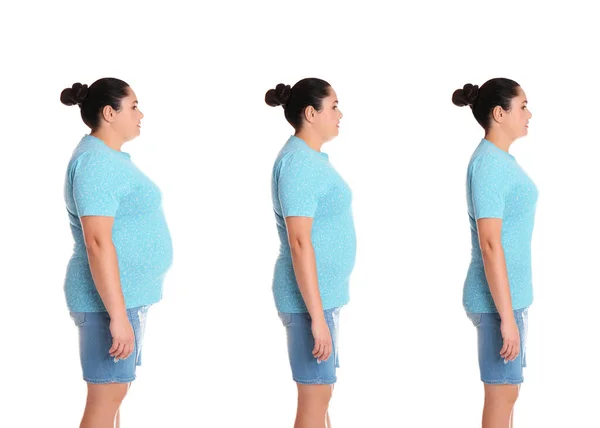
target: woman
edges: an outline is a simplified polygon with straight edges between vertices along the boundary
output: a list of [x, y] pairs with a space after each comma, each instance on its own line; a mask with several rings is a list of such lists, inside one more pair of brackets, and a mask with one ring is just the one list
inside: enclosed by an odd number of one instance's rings
[[161, 300], [163, 278], [172, 262], [172, 243], [162, 209], [160, 189], [131, 162], [129, 154], [121, 151], [122, 146], [139, 135], [142, 113], [139, 109], [136, 95], [126, 82], [112, 78], [103, 78], [88, 86], [77, 83], [61, 92], [62, 104], [79, 106], [83, 121], [92, 131], [83, 137], [74, 151], [67, 170], [64, 192], [71, 229], [75, 243], [73, 254], [68, 265], [65, 282], [65, 291], [68, 308], [79, 332], [80, 357], [84, 379], [87, 383], [87, 401], [80, 427], [119, 427], [119, 407], [136, 375], [136, 366], [141, 364], [141, 351], [146, 315], [149, 306]]
[[454, 92], [452, 100], [456, 106], [470, 106], [475, 118], [485, 131], [485, 135], [473, 154], [468, 166], [467, 181], [467, 199], [472, 241], [472, 257], [463, 290], [463, 305], [469, 317], [477, 329], [480, 375], [484, 384], [485, 396], [482, 424], [484, 428], [503, 428], [512, 426], [513, 408], [518, 396], [519, 386], [523, 381], [523, 369], [526, 365], [525, 344], [528, 307], [532, 304], [531, 243], [538, 192], [535, 185], [509, 152], [509, 148], [517, 139], [526, 135], [531, 114], [527, 107], [527, 98], [522, 88], [514, 81], [503, 78], [494, 78], [480, 87], [469, 84]]
[[272, 179], [272, 199], [281, 246], [274, 273], [273, 290], [275, 303], [281, 319], [286, 329], [289, 357], [293, 378], [298, 388], [298, 404], [295, 428], [312, 428], [329, 426], [328, 407], [336, 377], [338, 362], [337, 344], [340, 308], [349, 302], [349, 278], [355, 263], [356, 241], [351, 205], [352, 191], [329, 162], [328, 155], [320, 151], [323, 145], [338, 135], [342, 114], [338, 108], [337, 95], [331, 86], [321, 79], [306, 78], [292, 86], [280, 84], [266, 93], [265, 102], [271, 106], [283, 105], [285, 117], [295, 131], [282, 148], [274, 163]]

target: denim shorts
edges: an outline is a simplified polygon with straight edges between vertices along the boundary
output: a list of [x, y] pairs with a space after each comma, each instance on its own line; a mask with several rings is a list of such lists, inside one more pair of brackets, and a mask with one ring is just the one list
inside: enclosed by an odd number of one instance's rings
[[312, 353], [314, 346], [314, 340], [311, 328], [311, 318], [309, 313], [279, 313], [279, 317], [286, 329], [288, 351], [293, 380], [300, 384], [333, 384], [337, 381], [336, 370], [339, 366], [338, 341], [339, 323], [339, 316], [340, 308], [334, 308], [324, 311], [325, 319], [329, 328], [332, 340], [332, 352], [327, 361], [318, 362]]
[[514, 310], [514, 315], [520, 336], [520, 354], [512, 361], [505, 362], [500, 354], [503, 344], [503, 340], [500, 329], [501, 319], [498, 313], [467, 313], [467, 315], [473, 323], [477, 329], [478, 349], [478, 355], [481, 380], [487, 384], [520, 384], [524, 381], [523, 374], [523, 368], [526, 367], [526, 344], [528, 313], [528, 308]]
[[110, 318], [108, 312], [70, 312], [71, 317], [78, 328], [80, 357], [84, 380], [89, 383], [97, 384], [114, 383], [129, 383], [136, 379], [136, 367], [141, 365], [141, 352], [147, 313], [149, 306], [142, 306], [134, 308], [127, 309], [127, 315], [132, 326], [135, 338], [134, 350], [128, 358], [115, 362], [113, 357], [109, 356], [109, 351], [112, 346], [112, 336], [110, 332]]

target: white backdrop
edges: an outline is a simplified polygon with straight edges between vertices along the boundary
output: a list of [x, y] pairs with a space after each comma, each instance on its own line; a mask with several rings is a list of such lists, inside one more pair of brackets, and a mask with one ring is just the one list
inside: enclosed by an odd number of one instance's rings
[[73, 148], [86, 131], [77, 108], [60, 104], [59, 91], [75, 82], [89, 83], [105, 75], [121, 78], [135, 88], [144, 116], [141, 136], [123, 148], [161, 188], [175, 249], [175, 261], [165, 283], [164, 300], [149, 313], [143, 365], [122, 409], [122, 427], [292, 427], [297, 393], [289, 370], [283, 329], [275, 311], [270, 288], [278, 242], [270, 198], [270, 167], [279, 149], [292, 132], [280, 109], [264, 104], [264, 92], [281, 82], [292, 85], [302, 77], [317, 76], [332, 83], [344, 114], [339, 137], [323, 148], [353, 189], [359, 255], [351, 286], [351, 303], [341, 313], [340, 370], [330, 414], [335, 427], [477, 427], [484, 394], [477, 365], [475, 331], [461, 307], [462, 286], [469, 260], [470, 243], [464, 186], [467, 162], [483, 133], [468, 109], [452, 106], [451, 92], [468, 82], [480, 85], [492, 77], [512, 77], [524, 87], [533, 116], [528, 137], [518, 141], [511, 150], [541, 190], [533, 242], [534, 305], [531, 309], [526, 378], [515, 413], [517, 427], [590, 426], [596, 421], [597, 388], [598, 286], [598, 156], [597, 115], [599, 97], [596, 24], [591, 13], [574, 0], [559, 8], [544, 3], [542, 10], [521, 2], [438, 1], [392, 7], [380, 2], [219, 2], [193, 7], [174, 0], [155, 6], [143, 1], [90, 3], [40, 1], [3, 6], [0, 29], [2, 40], [1, 154], [2, 296], [0, 305], [2, 390], [8, 393], [0, 425], [13, 427], [78, 426], [85, 400], [85, 384], [81, 379], [76, 332], [66, 308], [61, 285], [72, 244], [62, 192], [65, 168]]

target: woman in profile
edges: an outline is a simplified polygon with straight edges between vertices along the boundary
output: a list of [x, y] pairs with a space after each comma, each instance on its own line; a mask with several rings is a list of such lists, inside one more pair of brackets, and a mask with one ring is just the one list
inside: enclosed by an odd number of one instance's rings
[[62, 91], [60, 98], [63, 104], [78, 106], [84, 123], [89, 127], [91, 132], [83, 137], [75, 149], [67, 168], [64, 190], [64, 195], [74, 243], [74, 250], [67, 268], [64, 288], [68, 308], [79, 333], [79, 348], [83, 377], [87, 384], [87, 400], [80, 428], [100, 428], [119, 427], [119, 408], [136, 374], [136, 366], [140, 365], [143, 337], [148, 307], [161, 300], [163, 279], [172, 262], [172, 242], [162, 208], [161, 193], [158, 187], [135, 166], [128, 153], [121, 151], [122, 146], [139, 135], [143, 113], [139, 110], [137, 96], [127, 83], [113, 78], [102, 78], [89, 86], [78, 83]]
[[356, 241], [352, 211], [352, 194], [350, 188], [330, 163], [328, 155], [321, 151], [323, 145], [338, 135], [341, 114], [336, 93], [328, 83], [320, 79], [306, 78], [292, 86], [280, 84], [266, 93], [265, 100], [269, 106], [283, 106], [285, 118], [295, 131], [282, 148], [274, 163], [272, 174], [272, 198], [277, 228], [280, 239], [280, 253], [275, 265], [273, 284], [274, 301], [281, 320], [286, 329], [288, 351], [293, 380], [297, 383], [298, 397], [295, 428], [316, 428], [330, 426], [328, 408], [339, 365], [337, 344], [340, 308], [349, 302], [349, 279], [355, 263]]
[[454, 92], [452, 99], [455, 106], [470, 106], [476, 121], [484, 128], [485, 135], [475, 150], [469, 162], [467, 174], [467, 201], [472, 243], [472, 256], [463, 291], [463, 306], [477, 330], [479, 367], [485, 393], [482, 426], [486, 428], [506, 428], [512, 426], [513, 407], [517, 399], [520, 385], [523, 381], [523, 369], [526, 365], [525, 351], [528, 307], [532, 304], [531, 243], [538, 192], [535, 185], [508, 150], [514, 142], [527, 134], [531, 116], [524, 91], [516, 82], [503, 78], [495, 78], [480, 86], [468, 84]]

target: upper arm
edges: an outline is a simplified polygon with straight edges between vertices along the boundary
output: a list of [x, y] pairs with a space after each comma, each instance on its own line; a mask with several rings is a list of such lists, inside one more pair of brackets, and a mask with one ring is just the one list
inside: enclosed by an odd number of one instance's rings
[[85, 242], [87, 247], [94, 245], [99, 245], [107, 243], [112, 243], [112, 230], [114, 222], [114, 218], [105, 216], [84, 216], [80, 218], [82, 226]]
[[501, 218], [482, 218], [477, 221], [477, 226], [480, 245], [481, 248], [494, 247], [501, 244], [502, 220]]
[[124, 179], [113, 159], [102, 153], [90, 153], [81, 158], [74, 166], [72, 178], [73, 194], [77, 214], [80, 218], [86, 216], [100, 216], [115, 217], [121, 199], [124, 194]]
[[278, 196], [281, 207], [283, 217], [308, 217], [313, 218], [317, 210], [319, 200], [323, 192], [324, 180], [320, 175], [319, 170], [314, 161], [302, 154], [293, 154], [283, 159], [278, 178]]
[[501, 163], [491, 155], [483, 155], [474, 162], [470, 179], [472, 204], [475, 220], [479, 220], [484, 218], [493, 219], [502, 219], [504, 215], [507, 177], [506, 177]]
[[313, 220], [311, 217], [291, 216], [285, 218], [290, 245], [297, 243], [301, 244], [303, 243], [310, 242], [312, 229]]

